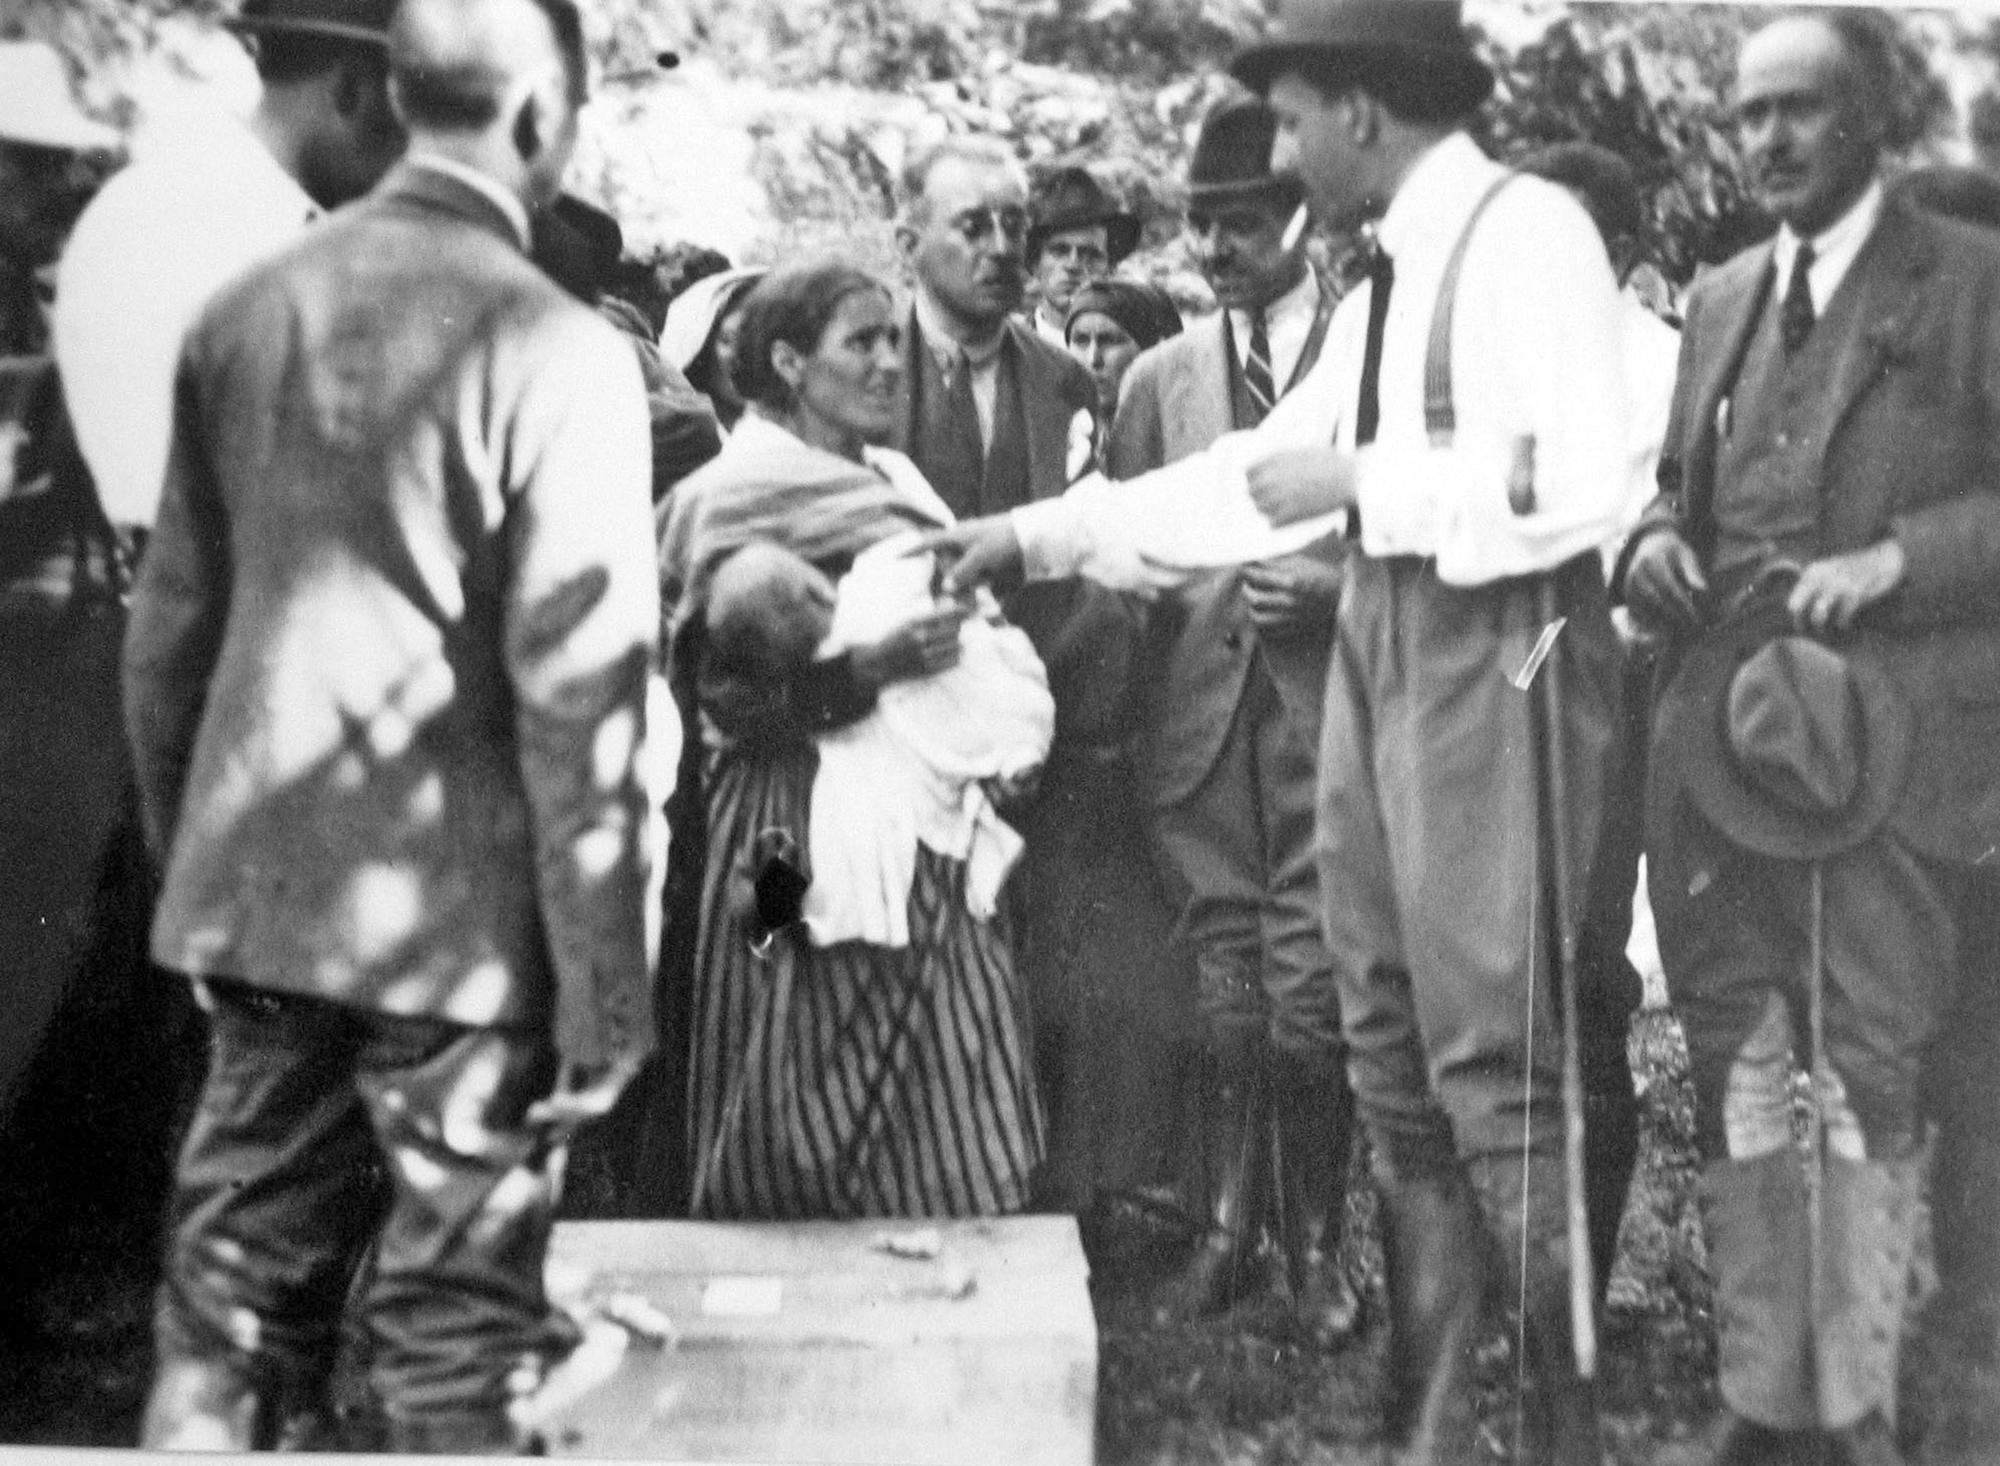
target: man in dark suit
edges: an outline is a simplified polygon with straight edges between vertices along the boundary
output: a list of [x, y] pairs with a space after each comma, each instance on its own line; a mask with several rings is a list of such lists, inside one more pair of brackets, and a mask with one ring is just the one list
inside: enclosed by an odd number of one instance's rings
[[[1137, 767], [1159, 846], [1181, 898], [1180, 929], [1194, 952], [1210, 1076], [1196, 1117], [1208, 1187], [1209, 1237], [1162, 1297], [1165, 1311], [1186, 1316], [1227, 1306], [1254, 1276], [1264, 1204], [1278, 1202], [1294, 1304], [1312, 1332], [1326, 1342], [1352, 1331], [1357, 1304], [1338, 1262], [1352, 1115], [1334, 977], [1321, 933], [1312, 845], [1316, 756], [1339, 569], [1334, 555], [1299, 555], [1205, 575], [1155, 606]], [[1204, 121], [1190, 165], [1187, 227], [1195, 258], [1224, 309], [1138, 358], [1127, 377], [1106, 452], [1109, 475], [1125, 479], [1186, 457], [1230, 431], [1250, 427], [1317, 362], [1336, 299], [1307, 261], [1304, 230], [1287, 231], [1304, 197], [1297, 179], [1270, 174], [1274, 119], [1264, 102], [1246, 96], [1221, 102]], [[1274, 1118], [1282, 1196], [1269, 1195]]]
[[[1721, 1462], [1763, 1462], [1785, 1451], [1831, 1448], [1840, 1461], [1892, 1461], [1896, 1358], [1915, 1203], [1919, 1060], [1955, 987], [1955, 937], [1987, 878], [1975, 871], [2000, 841], [2000, 412], [2000, 253], [1991, 237], [1885, 200], [1879, 173], [1893, 94], [1890, 43], [1875, 17], [1856, 12], [1780, 20], [1753, 35], [1740, 55], [1735, 106], [1753, 185], [1781, 231], [1707, 277], [1691, 295], [1659, 497], [1627, 547], [1622, 587], [1636, 613], [1675, 635], [1656, 712], [1648, 860], [1663, 957], [1688, 1030], [1709, 1239], [1720, 1298]], [[1796, 728], [1763, 678], [1782, 658], [1839, 692], [1831, 720], [1811, 684], [1792, 700], [1830, 748], [1853, 745], [1859, 771], [1802, 759], [1803, 783], [1768, 751]], [[1727, 648], [1727, 612], [1770, 585], [1791, 638], [1768, 642], [1728, 677], [1696, 675]], [[1789, 1073], [1818, 1028], [1816, 1164], [1802, 1174], [1792, 1137]], [[1777, 794], [1791, 807], [1794, 850], [1776, 852], [1747, 822]]]
[[[389, 39], [392, 86], [411, 154], [370, 197], [224, 291], [206, 311], [182, 354], [169, 477], [126, 646], [126, 710], [149, 835], [166, 860], [152, 953], [192, 980], [212, 1020], [211, 1071], [180, 1164], [145, 1445], [242, 1450], [269, 1443], [274, 1415], [324, 1376], [360, 1244], [377, 1249], [361, 1303], [373, 1342], [371, 1374], [395, 1450], [467, 1453], [513, 1450], [523, 1375], [570, 1342], [543, 1294], [542, 1268], [571, 1130], [609, 1107], [650, 1048], [658, 779], [673, 750], [648, 746], [649, 677], [657, 631], [644, 400], [630, 351], [615, 332], [527, 260], [530, 210], [552, 198], [573, 146], [586, 73], [580, 20], [571, 0], [403, 0]], [[366, 1182], [378, 1163], [390, 1179], [386, 1202]]]
[[[1040, 1196], [1045, 1205], [1082, 1208], [1105, 1185], [1122, 1187], [1161, 1179], [1173, 1140], [1167, 1107], [1127, 1100], [1147, 1082], [1122, 1068], [1137, 1052], [1156, 1053], [1171, 1040], [1158, 1030], [1175, 1008], [1165, 998], [1178, 970], [1169, 949], [1170, 907], [1146, 848], [1126, 753], [1143, 616], [1135, 602], [1079, 579], [1022, 588], [1006, 598], [1006, 614], [1029, 634], [1048, 671], [1057, 717], [1055, 739], [1035, 797], [1017, 813], [1027, 849], [1013, 886], [1018, 950], [1034, 1010], [1036, 1061], [1050, 1119], [1050, 1152]], [[905, 205], [897, 236], [913, 280], [913, 299], [905, 318], [903, 395], [892, 445], [909, 455], [956, 514], [966, 518], [1058, 496], [1091, 463], [1097, 393], [1088, 371], [1017, 318], [1025, 283], [1024, 249], [1030, 222], [1026, 176], [1008, 148], [996, 139], [954, 138], [915, 154], [904, 173]]]

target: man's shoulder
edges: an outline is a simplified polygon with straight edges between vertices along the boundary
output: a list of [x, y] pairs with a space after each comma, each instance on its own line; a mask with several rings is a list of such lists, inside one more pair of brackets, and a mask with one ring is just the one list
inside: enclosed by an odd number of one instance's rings
[[1065, 401], [1077, 406], [1092, 406], [1095, 401], [1095, 386], [1089, 372], [1066, 352], [1050, 345], [1039, 337], [1032, 327], [1010, 317], [1006, 326], [1025, 362], [1031, 364], [1030, 383], [1037, 374], [1044, 374]]

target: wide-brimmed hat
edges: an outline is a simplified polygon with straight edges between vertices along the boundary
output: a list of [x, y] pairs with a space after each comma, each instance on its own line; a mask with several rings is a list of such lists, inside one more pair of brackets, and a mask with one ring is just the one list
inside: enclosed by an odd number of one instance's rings
[[1770, 601], [1711, 632], [1690, 651], [1664, 698], [1655, 744], [1665, 764], [1660, 773], [1665, 790], [1679, 790], [1731, 842], [1762, 855], [1801, 860], [1820, 859], [1850, 848], [1875, 831], [1895, 808], [1908, 781], [1914, 745], [1914, 718], [1897, 685], [1880, 667], [1795, 631], [1781, 603]]
[[1492, 93], [1493, 74], [1474, 52], [1463, 26], [1459, 0], [1281, 0], [1275, 29], [1269, 39], [1246, 49], [1231, 62], [1230, 73], [1255, 91], [1263, 92], [1287, 67], [1313, 57], [1335, 56], [1364, 66], [1406, 71], [1468, 113]]
[[380, 44], [386, 44], [388, 27], [395, 7], [395, 0], [246, 0], [238, 14], [224, 23], [229, 29], [248, 34], [301, 34]]
[[1270, 166], [1276, 131], [1276, 117], [1261, 99], [1251, 96], [1232, 96], [1218, 103], [1203, 118], [1188, 169], [1189, 206], [1214, 205], [1250, 198], [1270, 198], [1282, 204], [1296, 203], [1303, 193], [1296, 178], [1274, 176]]
[[1121, 208], [1090, 172], [1082, 167], [1067, 167], [1054, 172], [1036, 191], [1030, 203], [1030, 224], [1025, 243], [1026, 257], [1031, 263], [1038, 258], [1042, 246], [1052, 233], [1098, 225], [1107, 225], [1107, 248], [1110, 264], [1116, 265], [1136, 247], [1142, 227], [1137, 216]]
[[87, 116], [75, 103], [64, 64], [54, 49], [41, 41], [0, 42], [0, 141], [58, 150], [84, 152], [113, 150], [123, 145], [119, 132]]

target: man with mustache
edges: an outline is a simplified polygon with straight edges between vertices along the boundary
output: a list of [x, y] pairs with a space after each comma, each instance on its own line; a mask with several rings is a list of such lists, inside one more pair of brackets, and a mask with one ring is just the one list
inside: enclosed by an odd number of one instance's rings
[[[1035, 1013], [1037, 1062], [1050, 1120], [1050, 1157], [1041, 1190], [1045, 1205], [1083, 1206], [1096, 1186], [1153, 1180], [1164, 1161], [1112, 1140], [1123, 1124], [1104, 1113], [1122, 1084], [1115, 1071], [1135, 1045], [1073, 1041], [1074, 1031], [1104, 1014], [1129, 1038], [1136, 1024], [1158, 1024], [1167, 1007], [1142, 995], [1174, 972], [1167, 944], [1172, 912], [1147, 856], [1125, 746], [1131, 730], [1132, 672], [1142, 626], [1137, 606], [1103, 588], [1074, 579], [1021, 589], [1004, 602], [1008, 617], [1027, 631], [1047, 669], [1058, 723], [1038, 792], [1016, 816], [1028, 848], [1010, 892], [1017, 903], [1018, 952]], [[955, 137], [916, 152], [905, 168], [898, 241], [913, 281], [913, 301], [904, 316], [904, 369], [892, 446], [908, 454], [956, 515], [993, 514], [1059, 495], [1089, 464], [1095, 439], [1095, 384], [1083, 367], [1020, 320], [1030, 219], [1026, 173], [1005, 143], [987, 137]]]
[[[1723, 1464], [1789, 1459], [1892, 1462], [1899, 1332], [1916, 1210], [1919, 1070], [1956, 987], [1958, 936], [1994, 905], [1988, 861], [2000, 834], [2000, 472], [2000, 251], [1990, 234], [1919, 212], [1881, 182], [1896, 89], [1892, 36], [1880, 16], [1858, 11], [1781, 19], [1754, 33], [1739, 53], [1734, 108], [1752, 187], [1780, 231], [1704, 278], [1691, 293], [1659, 496], [1624, 551], [1623, 593], [1643, 621], [1672, 638], [1653, 728], [1648, 865], [1663, 959], [1687, 1029], [1709, 1249], [1717, 1279]], [[1795, 1058], [1815, 1072], [1814, 1162], [1802, 1169], [1794, 1139], [1791, 1076]], [[1761, 603], [1778, 628], [1753, 651], [1735, 606]], [[1996, 1185], [1994, 1163], [1961, 1146], [1964, 1185]]]

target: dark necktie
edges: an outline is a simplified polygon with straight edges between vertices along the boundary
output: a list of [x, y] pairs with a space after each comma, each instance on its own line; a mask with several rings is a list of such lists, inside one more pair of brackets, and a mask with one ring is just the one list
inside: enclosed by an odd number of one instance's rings
[[1787, 353], [1796, 352], [1808, 339], [1816, 318], [1809, 277], [1809, 272], [1814, 262], [1814, 252], [1810, 243], [1801, 242], [1795, 256], [1780, 314], [1780, 331], [1782, 344]]
[[1371, 444], [1376, 436], [1380, 417], [1379, 380], [1387, 313], [1394, 280], [1393, 261], [1378, 245], [1369, 260], [1367, 277], [1371, 287], [1364, 355], [1356, 412], [1355, 446]]
[[1252, 402], [1255, 420], [1260, 421], [1268, 414], [1276, 400], [1276, 395], [1265, 316], [1259, 307], [1251, 313], [1251, 331], [1249, 347], [1244, 365], [1244, 381]]

